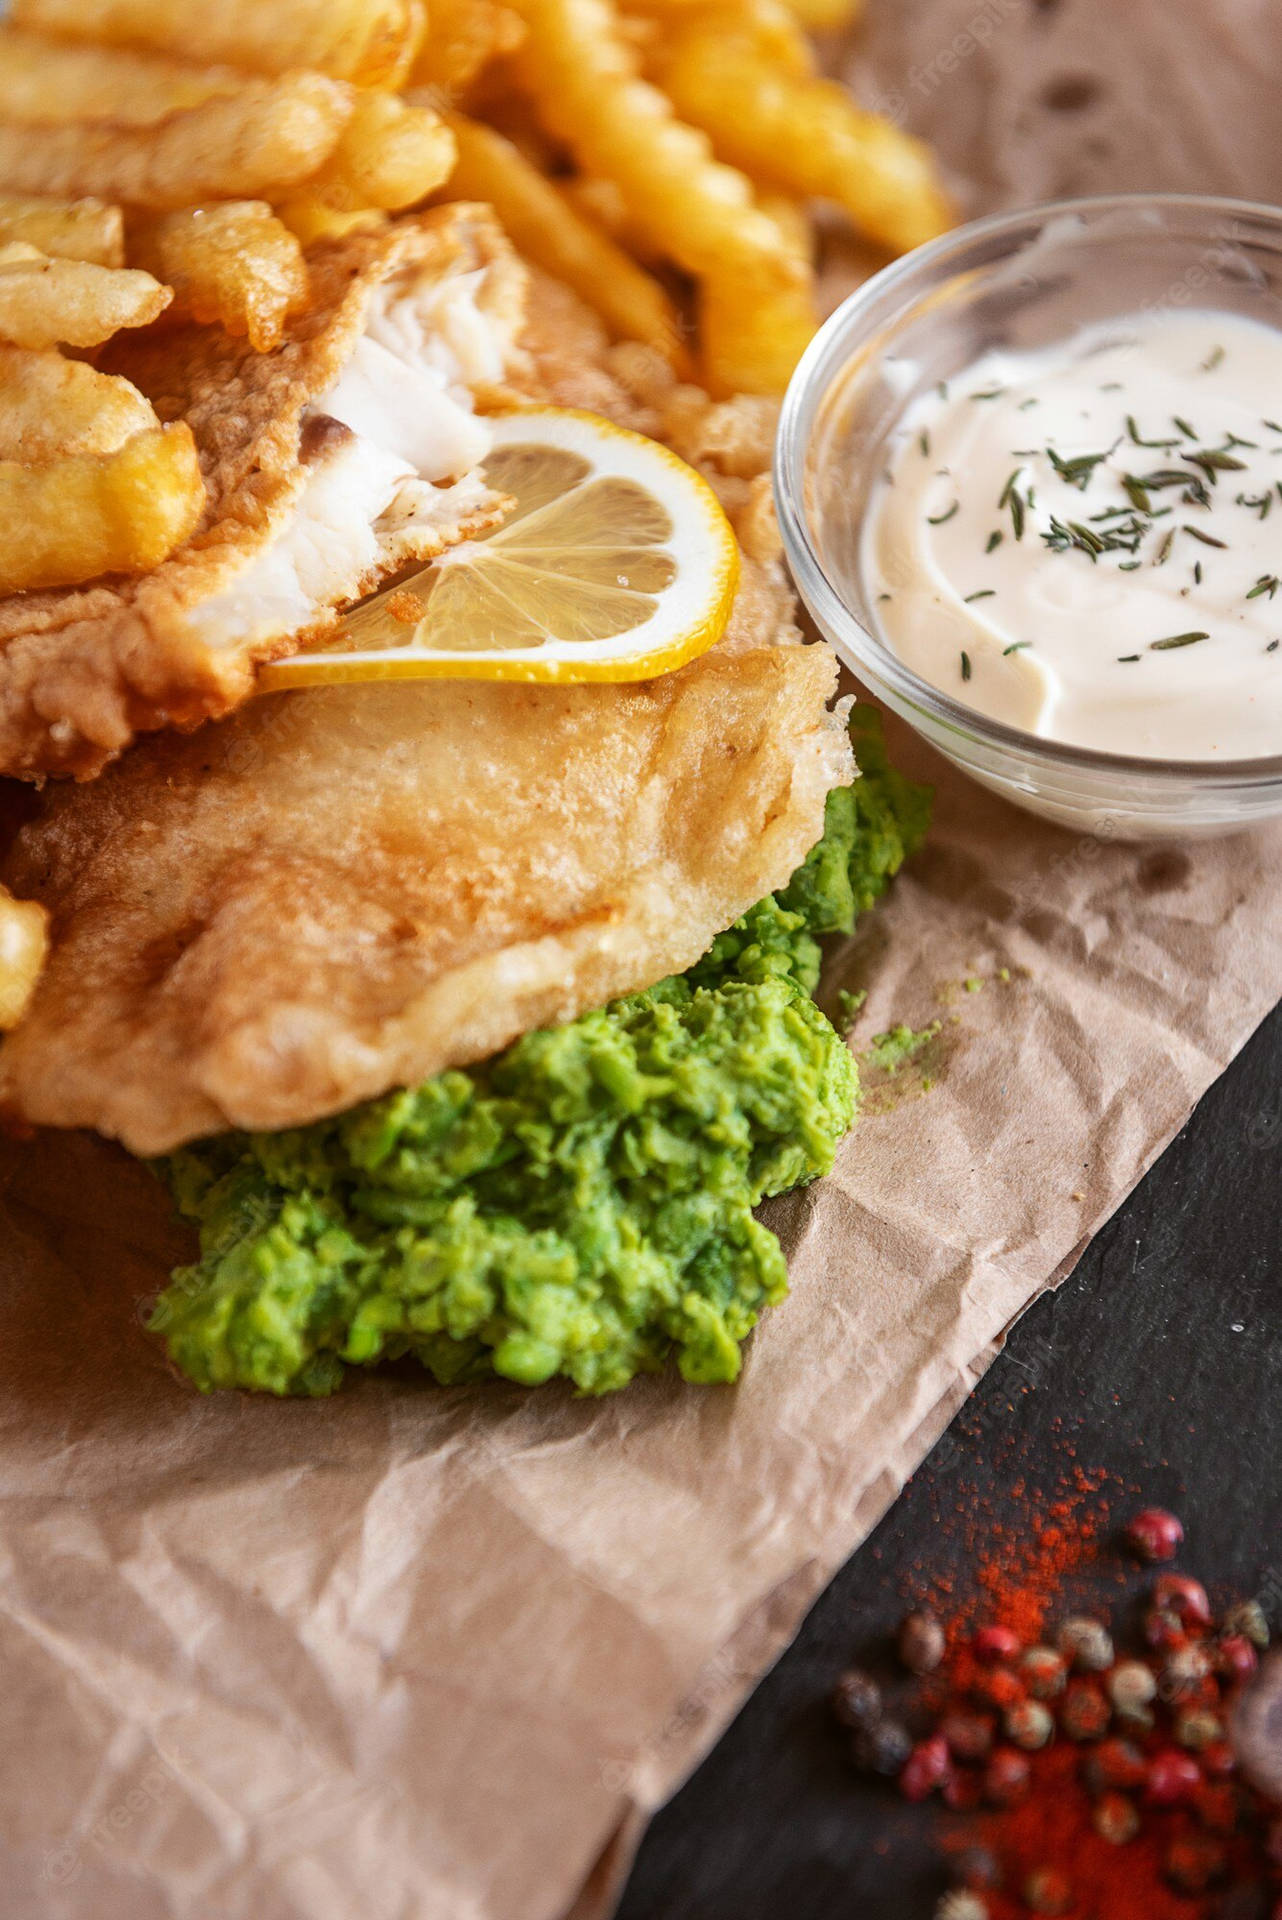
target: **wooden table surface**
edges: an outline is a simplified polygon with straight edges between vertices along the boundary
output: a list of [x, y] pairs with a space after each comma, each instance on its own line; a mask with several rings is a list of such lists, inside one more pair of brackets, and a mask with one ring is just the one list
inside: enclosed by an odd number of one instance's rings
[[973, 1587], [973, 1561], [963, 1546], [966, 1518], [993, 1512], [1007, 1528], [1027, 1526], [1033, 1488], [1049, 1497], [1075, 1465], [1109, 1472], [1120, 1518], [1143, 1503], [1174, 1507], [1189, 1529], [1181, 1564], [1222, 1596], [1263, 1593], [1278, 1627], [1282, 1622], [1282, 1010], [1278, 1009], [1204, 1100], [1178, 1139], [1088, 1250], [1068, 1283], [1028, 1313], [960, 1416], [879, 1527], [816, 1605], [791, 1649], [761, 1685], [699, 1771], [655, 1820], [640, 1851], [618, 1920], [927, 1920], [946, 1883], [934, 1845], [935, 1817], [852, 1773], [825, 1700], [840, 1667], [886, 1647], [919, 1569], [954, 1573], [959, 1594]]

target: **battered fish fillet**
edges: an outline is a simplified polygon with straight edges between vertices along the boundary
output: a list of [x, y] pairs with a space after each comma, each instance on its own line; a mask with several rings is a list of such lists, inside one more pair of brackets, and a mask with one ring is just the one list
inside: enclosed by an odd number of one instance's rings
[[24, 777], [60, 772], [90, 778], [142, 731], [224, 715], [248, 695], [255, 663], [293, 649], [404, 561], [429, 558], [498, 521], [501, 504], [475, 470], [489, 443], [471, 400], [497, 392], [526, 365], [518, 340], [524, 319], [525, 274], [486, 210], [459, 204], [319, 249], [310, 258], [313, 300], [280, 349], [264, 356], [213, 328], [186, 328], [113, 344], [102, 364], [135, 382], [165, 421], [186, 418], [196, 438], [209, 499], [205, 517], [192, 539], [147, 577], [0, 598], [0, 771]]
[[89, 786], [48, 788], [40, 816], [21, 831], [2, 872], [5, 883], [53, 910], [53, 952], [28, 1015], [0, 1049], [0, 1105], [28, 1122], [92, 1127], [147, 1155], [231, 1126], [270, 1131], [308, 1122], [381, 1092], [490, 1055], [529, 1029], [563, 1021], [692, 964], [742, 911], [788, 880], [823, 830], [826, 793], [853, 777], [845, 725], [828, 707], [837, 665], [824, 646], [734, 644], [733, 639], [678, 673], [635, 686], [531, 688], [483, 683], [409, 682], [293, 692], [262, 699], [195, 736], [153, 736]]

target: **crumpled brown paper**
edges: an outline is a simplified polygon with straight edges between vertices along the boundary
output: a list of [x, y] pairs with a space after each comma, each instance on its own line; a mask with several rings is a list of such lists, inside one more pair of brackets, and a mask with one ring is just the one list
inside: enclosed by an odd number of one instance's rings
[[[172, 1378], [139, 1316], [182, 1244], [148, 1172], [98, 1141], [51, 1136], [0, 1151], [4, 1403], [0, 1415], [0, 1914], [35, 1920], [549, 1920], [606, 1916], [646, 1817], [706, 1749], [829, 1576], [881, 1514], [1034, 1296], [1059, 1280], [1282, 992], [1282, 829], [1184, 849], [1123, 847], [1038, 824], [952, 774], [895, 727], [894, 754], [940, 788], [931, 842], [832, 964], [827, 989], [868, 988], [855, 1045], [893, 1021], [942, 1022], [927, 1063], [935, 1087], [876, 1097], [830, 1180], [772, 1209], [790, 1254], [793, 1295], [756, 1333], [737, 1390], [650, 1379], [605, 1402], [577, 1402], [559, 1388], [437, 1390], [394, 1368], [320, 1404], [197, 1396]], [[1120, 152], [1152, 101], [1188, 141], [1134, 154], [1124, 182], [1277, 190], [1270, 98], [1250, 78], [1282, 57], [1282, 23], [1263, 0], [1172, 9], [1156, 0], [1041, 0], [890, 0], [874, 11], [861, 87], [903, 90], [905, 119], [935, 132], [986, 200], [1077, 186], [1095, 107], [1046, 108], [1044, 88], [1086, 64], [1107, 78]], [[901, 76], [965, 32], [976, 44], [924, 98]], [[1219, 132], [1206, 100], [1219, 89], [1231, 110]], [[996, 39], [974, 33], [980, 13], [1003, 15]], [[1046, 129], [1044, 152], [1021, 126], [1036, 111]]]

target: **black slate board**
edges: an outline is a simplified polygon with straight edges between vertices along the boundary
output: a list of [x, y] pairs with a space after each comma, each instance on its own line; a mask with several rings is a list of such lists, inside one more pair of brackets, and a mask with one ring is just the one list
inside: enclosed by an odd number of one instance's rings
[[963, 1593], [972, 1573], [950, 1517], [961, 1504], [995, 1507], [1009, 1526], [1028, 1516], [1010, 1496], [1015, 1465], [1031, 1487], [1054, 1488], [1074, 1463], [1105, 1470], [1137, 1494], [1119, 1501], [1119, 1515], [1140, 1504], [1173, 1505], [1189, 1529], [1181, 1564], [1223, 1595], [1263, 1592], [1282, 1628], [1282, 1013], [1281, 1008], [1262, 1027], [1152, 1172], [1088, 1250], [1070, 1282], [1028, 1314], [962, 1414], [873, 1535], [817, 1603], [796, 1641], [683, 1791], [657, 1816], [642, 1846], [618, 1920], [928, 1920], [945, 1881], [932, 1842], [933, 1817], [854, 1777], [827, 1711], [826, 1695], [840, 1667], [885, 1643], [899, 1619], [915, 1568], [954, 1573]]

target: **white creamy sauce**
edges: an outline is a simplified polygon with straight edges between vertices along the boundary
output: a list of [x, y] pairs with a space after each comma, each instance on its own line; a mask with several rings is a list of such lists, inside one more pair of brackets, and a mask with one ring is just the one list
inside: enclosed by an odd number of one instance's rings
[[860, 558], [864, 582], [883, 640], [921, 677], [978, 711], [1053, 740], [1142, 756], [1212, 760], [1282, 753], [1282, 332], [1221, 312], [1137, 315], [1034, 353], [991, 352], [944, 386], [919, 397], [903, 415], [870, 505]]

